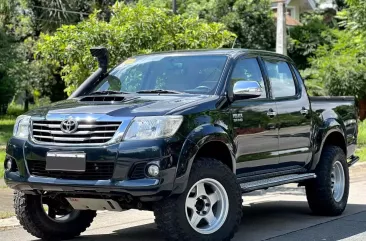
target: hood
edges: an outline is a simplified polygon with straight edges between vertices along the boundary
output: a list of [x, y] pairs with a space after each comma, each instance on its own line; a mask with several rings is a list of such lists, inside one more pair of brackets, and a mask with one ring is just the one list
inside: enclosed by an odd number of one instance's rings
[[50, 105], [29, 111], [27, 114], [33, 116], [43, 117], [49, 114], [105, 114], [111, 116], [120, 117], [124, 116], [128, 117], [143, 116], [154, 116], [163, 115], [178, 107], [188, 104], [201, 101], [210, 97], [206, 95], [193, 95], [187, 94], [181, 95], [127, 95], [120, 101], [84, 101], [83, 97], [71, 99], [54, 103]]

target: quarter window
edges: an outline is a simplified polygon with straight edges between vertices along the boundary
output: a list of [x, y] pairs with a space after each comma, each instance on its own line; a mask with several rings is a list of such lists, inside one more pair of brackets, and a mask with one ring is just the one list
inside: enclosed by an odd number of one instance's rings
[[288, 64], [287, 63], [283, 61], [273, 60], [264, 60], [270, 82], [271, 84], [273, 96], [276, 98], [287, 97], [292, 97], [296, 95], [296, 87], [294, 79], [291, 71]]

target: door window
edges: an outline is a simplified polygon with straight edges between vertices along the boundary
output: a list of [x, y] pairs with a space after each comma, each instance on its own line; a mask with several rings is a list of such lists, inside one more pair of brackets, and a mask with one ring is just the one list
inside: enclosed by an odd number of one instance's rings
[[276, 98], [287, 97], [291, 97], [296, 96], [296, 87], [294, 79], [291, 71], [288, 64], [286, 62], [277, 60], [264, 60], [268, 75], [271, 84], [273, 96]]
[[231, 76], [231, 85], [234, 86], [234, 84], [238, 81], [255, 81], [259, 83], [262, 88], [262, 94], [259, 98], [266, 98], [267, 94], [266, 95], [266, 90], [264, 82], [262, 75], [257, 59], [253, 58], [244, 58], [238, 60], [235, 66]]

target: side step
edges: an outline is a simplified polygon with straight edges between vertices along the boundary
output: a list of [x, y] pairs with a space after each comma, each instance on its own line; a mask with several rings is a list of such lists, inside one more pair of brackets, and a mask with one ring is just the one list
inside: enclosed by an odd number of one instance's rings
[[348, 163], [348, 167], [351, 167], [352, 166], [359, 161], [360, 158], [357, 156], [352, 155], [350, 158], [350, 161]]
[[305, 180], [310, 179], [316, 178], [316, 174], [314, 173], [306, 173], [304, 174], [295, 174], [287, 175], [276, 177], [249, 182], [244, 183], [240, 184], [243, 193], [244, 192], [250, 192], [256, 190], [277, 186], [290, 183], [294, 183]]

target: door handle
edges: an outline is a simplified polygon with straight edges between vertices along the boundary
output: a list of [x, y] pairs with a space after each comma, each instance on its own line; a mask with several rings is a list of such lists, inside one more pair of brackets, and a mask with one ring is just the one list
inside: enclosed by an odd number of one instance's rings
[[268, 117], [272, 118], [276, 116], [277, 114], [277, 112], [273, 111], [272, 107], [271, 109], [268, 110], [267, 115]]
[[300, 110], [300, 113], [303, 115], [308, 115], [309, 111], [309, 110], [304, 107]]

